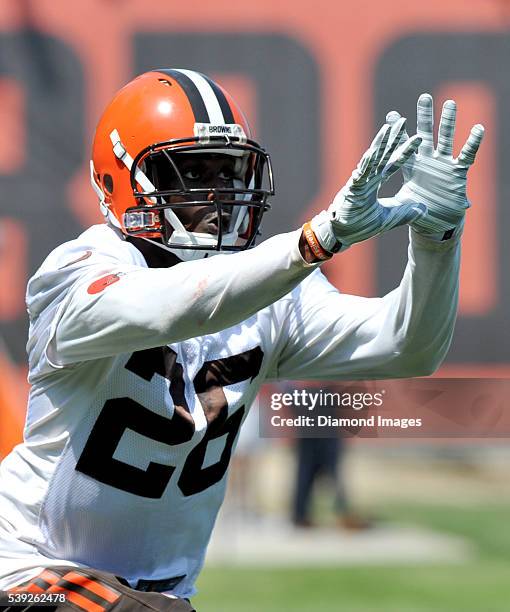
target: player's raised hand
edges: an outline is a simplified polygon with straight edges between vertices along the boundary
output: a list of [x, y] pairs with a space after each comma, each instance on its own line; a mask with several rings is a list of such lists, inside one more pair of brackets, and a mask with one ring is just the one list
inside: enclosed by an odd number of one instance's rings
[[422, 140], [420, 136], [408, 137], [405, 133], [405, 119], [400, 117], [391, 124], [385, 123], [377, 134], [344, 187], [338, 192], [329, 208], [318, 215], [311, 221], [311, 227], [321, 245], [326, 251], [333, 252], [344, 250], [354, 243], [363, 241], [400, 225], [412, 222], [425, 214], [426, 206], [412, 202], [400, 203], [394, 202], [388, 207], [377, 198], [380, 185], [403, 166], [416, 151]]
[[[428, 215], [412, 220], [410, 224], [414, 229], [432, 239], [440, 241], [448, 239], [461, 233], [463, 228], [465, 211], [470, 205], [466, 195], [467, 175], [468, 169], [473, 163], [484, 134], [484, 128], [481, 124], [474, 125], [466, 142], [462, 148], [458, 158], [453, 158], [453, 149], [456, 114], [456, 103], [452, 100], [447, 100], [443, 105], [438, 134], [437, 148], [434, 144], [433, 98], [425, 93], [419, 97], [417, 107], [417, 135], [421, 137], [422, 142], [416, 154], [411, 155], [403, 168], [404, 184], [395, 197], [400, 204], [422, 202], [426, 204]], [[399, 112], [393, 111], [386, 116], [387, 122], [393, 126], [399, 125], [401, 118]], [[407, 135], [403, 134], [401, 138], [402, 143]]]

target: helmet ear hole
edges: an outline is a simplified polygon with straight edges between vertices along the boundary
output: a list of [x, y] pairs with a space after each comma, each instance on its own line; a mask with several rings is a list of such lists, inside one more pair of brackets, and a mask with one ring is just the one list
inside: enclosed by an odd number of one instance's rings
[[102, 182], [104, 189], [104, 191], [110, 195], [113, 193], [114, 185], [112, 176], [109, 174], [104, 174], [102, 178]]

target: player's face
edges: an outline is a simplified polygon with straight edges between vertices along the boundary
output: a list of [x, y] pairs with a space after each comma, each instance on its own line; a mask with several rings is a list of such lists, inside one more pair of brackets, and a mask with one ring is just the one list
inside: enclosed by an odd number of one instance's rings
[[[184, 153], [174, 157], [175, 162], [187, 188], [194, 189], [213, 188], [221, 190], [233, 188], [235, 179], [243, 180], [241, 165], [241, 160], [231, 155], [217, 154], [205, 155]], [[211, 206], [191, 206], [187, 208], [174, 209], [175, 214], [177, 215], [187, 231], [206, 233], [216, 235], [218, 231], [218, 216], [216, 207], [213, 203], [213, 193], [207, 197], [211, 202]], [[225, 207], [222, 213], [222, 232], [228, 231], [231, 214]], [[193, 200], [192, 196], [172, 196], [169, 203], [179, 203]], [[176, 178], [170, 188], [179, 188], [180, 184]], [[226, 194], [221, 198], [224, 200], [233, 199], [233, 194]]]

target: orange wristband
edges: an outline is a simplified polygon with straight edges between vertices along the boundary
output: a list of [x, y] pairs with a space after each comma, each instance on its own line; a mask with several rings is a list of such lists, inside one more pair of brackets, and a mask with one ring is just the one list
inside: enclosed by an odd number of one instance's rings
[[310, 222], [306, 222], [303, 226], [302, 230], [306, 241], [312, 252], [315, 257], [320, 260], [325, 260], [331, 258], [332, 254], [325, 250], [320, 244], [316, 237], [316, 236], [311, 227]]

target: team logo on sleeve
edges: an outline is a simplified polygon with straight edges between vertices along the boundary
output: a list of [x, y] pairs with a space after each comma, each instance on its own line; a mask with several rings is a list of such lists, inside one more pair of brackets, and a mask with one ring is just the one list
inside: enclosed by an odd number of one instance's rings
[[122, 274], [118, 273], [116, 274], [110, 274], [102, 277], [96, 280], [88, 287], [87, 292], [92, 295], [99, 293], [105, 289], [109, 286], [119, 281]]

